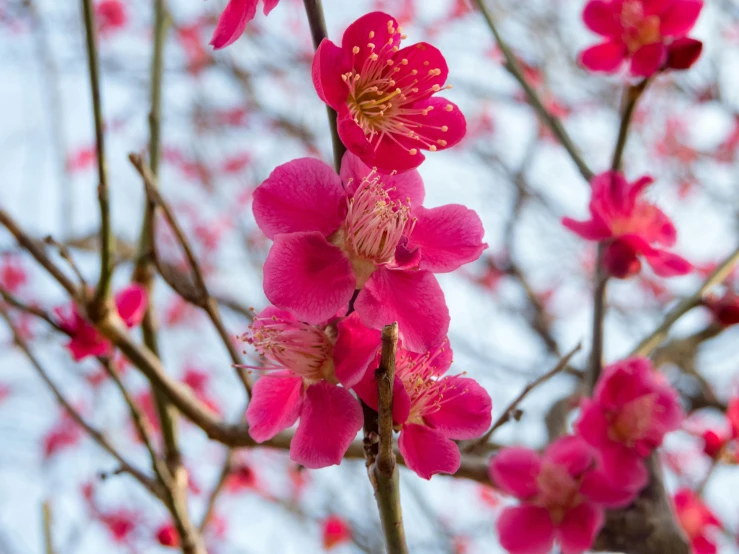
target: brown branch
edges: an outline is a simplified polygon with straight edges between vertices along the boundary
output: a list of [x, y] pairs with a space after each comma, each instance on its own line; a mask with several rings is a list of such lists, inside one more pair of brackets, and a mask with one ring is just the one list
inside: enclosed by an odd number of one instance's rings
[[[315, 50], [317, 49], [322, 41], [328, 36], [326, 26], [321, 0], [304, 0], [304, 5], [308, 19]], [[337, 114], [333, 107], [326, 106], [331, 135], [334, 158], [334, 163], [337, 173], [341, 170], [341, 161], [346, 149], [338, 134], [337, 123]]]
[[483, 0], [474, 0], [493, 34], [498, 45], [506, 61], [505, 68], [519, 83], [525, 92], [529, 103], [542, 121], [558, 139], [569, 155], [586, 181], [590, 182], [594, 175], [582, 158], [573, 142], [559, 120], [547, 110], [537, 92], [527, 80], [514, 54], [500, 34], [495, 23], [492, 13]]
[[61, 392], [38, 360], [31, 351], [27, 343], [13, 322], [5, 307], [0, 304], [0, 316], [4, 319], [12, 334], [14, 342], [26, 356], [33, 367], [51, 391], [57, 401], [75, 422], [103, 449], [116, 459], [124, 471], [132, 476], [158, 498], [162, 497], [163, 492], [158, 483], [133, 466], [119, 453], [102, 433], [88, 424]]
[[[383, 530], [388, 554], [408, 554], [400, 504], [399, 477], [393, 445], [393, 386], [395, 375], [396, 354], [398, 338], [398, 324], [394, 323], [384, 327], [382, 334], [382, 349], [380, 366], [375, 372], [378, 389], [378, 412], [376, 420], [372, 415], [371, 432], [379, 435], [376, 448], [368, 449], [367, 463], [369, 478], [374, 490]], [[375, 442], [372, 437], [371, 442]]]
[[581, 348], [581, 344], [579, 344], [574, 348], [561, 359], [554, 368], [527, 384], [521, 392], [505, 409], [486, 434], [479, 439], [468, 444], [461, 449], [465, 452], [472, 452], [478, 450], [487, 443], [496, 430], [509, 421], [522, 401], [527, 397], [529, 393], [559, 373], [567, 367], [571, 359]]
[[100, 311], [104, 309], [104, 303], [109, 296], [114, 265], [113, 255], [114, 247], [111, 223], [104, 135], [104, 121], [100, 88], [99, 65], [97, 47], [95, 16], [92, 0], [82, 0], [86, 37], [86, 44], [94, 119], [98, 173], [98, 198], [101, 220], [100, 236], [101, 252], [100, 276], [92, 305], [94, 309]]
[[690, 296], [684, 299], [666, 314], [661, 324], [650, 334], [641, 341], [631, 352], [628, 356], [649, 356], [667, 336], [672, 326], [687, 312], [700, 305], [701, 300], [707, 291], [727, 278], [739, 260], [739, 246], [706, 278], [700, 287]]

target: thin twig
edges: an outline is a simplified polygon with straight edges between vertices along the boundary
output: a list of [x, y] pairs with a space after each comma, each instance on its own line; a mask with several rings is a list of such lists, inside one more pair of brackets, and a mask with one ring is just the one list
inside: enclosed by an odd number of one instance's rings
[[113, 254], [114, 250], [114, 237], [112, 232], [110, 211], [104, 136], [104, 121], [100, 89], [99, 66], [96, 34], [95, 13], [92, 0], [81, 0], [83, 8], [89, 73], [94, 116], [98, 173], [98, 200], [101, 218], [100, 238], [101, 250], [101, 258], [100, 277], [92, 306], [97, 310], [102, 310], [105, 300], [109, 297], [114, 264]]
[[694, 294], [684, 299], [666, 314], [661, 324], [650, 334], [641, 341], [631, 352], [628, 356], [649, 356], [667, 336], [672, 326], [686, 313], [699, 305], [704, 294], [714, 286], [725, 280], [739, 261], [739, 246], [706, 278], [706, 279]]
[[53, 543], [53, 537], [52, 533], [53, 521], [50, 502], [46, 499], [42, 504], [42, 515], [45, 549], [45, 554], [55, 554], [56, 552]]
[[608, 277], [603, 265], [605, 249], [603, 245], [599, 243], [598, 247], [596, 268], [595, 271], [595, 284], [593, 294], [593, 305], [592, 338], [590, 368], [588, 375], [588, 385], [590, 390], [593, 390], [600, 376], [603, 365], [604, 331], [604, 326], [607, 307], [606, 300]]
[[46, 312], [36, 307], [25, 304], [10, 293], [1, 287], [0, 288], [0, 295], [5, 302], [20, 311], [34, 316], [44, 320], [49, 325], [59, 332], [64, 332], [61, 326]]
[[633, 86], [629, 86], [626, 91], [620, 126], [617, 140], [612, 159], [611, 169], [616, 172], [621, 170], [623, 155], [628, 137], [628, 133], [635, 109], [638, 102], [649, 83], [649, 79], [645, 79], [638, 84]]
[[203, 533], [208, 525], [215, 510], [216, 501], [223, 489], [232, 469], [232, 463], [234, 454], [234, 450], [229, 447], [224, 458], [218, 478], [209, 496], [206, 504], [206, 508], [203, 514], [200, 525], [198, 526], [200, 533]]
[[43, 248], [39, 242], [33, 239], [23, 231], [14, 219], [5, 211], [0, 208], [0, 222], [14, 237], [20, 246], [30, 253], [36, 260], [68, 293], [72, 298], [76, 297], [79, 291], [75, 284], [57, 267], [45, 253]]
[[482, 446], [487, 444], [488, 441], [498, 428], [508, 422], [520, 404], [528, 395], [532, 391], [559, 373], [567, 367], [571, 359], [581, 348], [581, 344], [578, 344], [560, 360], [554, 368], [527, 384], [521, 392], [505, 409], [499, 417], [493, 424], [490, 430], [482, 437], [463, 448], [463, 452], [469, 452], [477, 450]]
[[116, 459], [124, 471], [131, 475], [157, 497], [161, 498], [162, 491], [158, 483], [133, 466], [119, 453], [102, 433], [88, 424], [61, 392], [40, 363], [30, 350], [29, 346], [13, 322], [5, 307], [0, 304], [0, 315], [6, 322], [13, 336], [14, 342], [21, 350], [55, 397], [57, 401], [66, 411], [73, 420], [103, 449]]
[[397, 322], [384, 327], [382, 334], [382, 349], [380, 366], [375, 372], [378, 389], [377, 433], [379, 437], [379, 443], [376, 452], [372, 451], [367, 460], [370, 481], [373, 487], [385, 537], [387, 554], [408, 554], [400, 502], [399, 477], [393, 445], [393, 391], [398, 333]]
[[[328, 37], [326, 26], [321, 0], [304, 0], [304, 5], [308, 19], [315, 50], [317, 49], [323, 40]], [[346, 149], [338, 134], [337, 121], [337, 113], [331, 106], [326, 106], [331, 134], [335, 168], [338, 173], [341, 167], [341, 161]]]
[[483, 0], [474, 0], [491, 30], [500, 49], [506, 61], [505, 67], [512, 76], [517, 80], [524, 90], [529, 103], [536, 112], [543, 123], [549, 128], [569, 154], [579, 171], [586, 181], [590, 182], [594, 175], [582, 158], [573, 142], [559, 120], [547, 109], [536, 91], [527, 80], [514, 54], [500, 34], [495, 23], [492, 13]]

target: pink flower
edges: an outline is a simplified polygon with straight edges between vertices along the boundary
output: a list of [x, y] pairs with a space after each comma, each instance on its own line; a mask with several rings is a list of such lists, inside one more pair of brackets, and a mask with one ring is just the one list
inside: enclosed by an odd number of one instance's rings
[[271, 364], [258, 369], [271, 370], [257, 381], [246, 414], [252, 438], [260, 443], [273, 437], [301, 419], [290, 446], [290, 459], [312, 469], [338, 464], [362, 425], [363, 421], [361, 406], [348, 389], [360, 379], [380, 340], [378, 332], [364, 327], [355, 314], [339, 321], [312, 325], [298, 321], [290, 312], [269, 306], [255, 317], [246, 340]]
[[703, 5], [703, 0], [590, 0], [584, 9], [583, 18], [588, 28], [604, 38], [604, 42], [589, 48], [581, 53], [581, 63], [590, 70], [611, 73], [617, 71], [625, 61], [630, 60], [630, 71], [633, 76], [648, 77], [662, 69], [686, 69], [692, 66], [700, 55], [702, 48], [701, 41], [685, 37], [695, 25]]
[[[89, 322], [80, 314], [76, 305], [72, 305], [66, 308], [56, 308], [55, 312], [62, 328], [71, 338], [67, 346], [75, 361], [79, 361], [89, 356], [108, 356], [112, 354], [112, 347], [108, 340]], [[115, 302], [119, 316], [127, 326], [131, 328], [140, 324], [143, 319], [147, 304], [147, 293], [140, 285], [132, 284], [118, 293], [115, 298]]]
[[721, 529], [721, 523], [713, 513], [694, 492], [688, 489], [681, 489], [673, 497], [679, 523], [690, 540], [694, 554], [717, 554], [717, 545], [708, 538], [708, 530], [712, 528]]
[[[214, 49], [221, 49], [228, 46], [237, 40], [243, 33], [248, 22], [252, 20], [255, 16], [259, 0], [230, 0], [220, 17], [210, 43]], [[278, 4], [280, 0], [264, 0], [264, 13], [266, 17]]]
[[739, 295], [731, 291], [727, 291], [720, 297], [710, 297], [704, 300], [704, 303], [713, 313], [716, 322], [723, 326], [729, 326], [739, 324]]
[[449, 71], [442, 54], [430, 44], [422, 43], [399, 49], [403, 36], [396, 20], [383, 12], [372, 12], [360, 18], [348, 27], [343, 36], [341, 48], [326, 38], [320, 45], [313, 60], [313, 82], [319, 97], [338, 112], [338, 130], [343, 144], [367, 164], [387, 173], [394, 171], [401, 172], [418, 167], [426, 157], [419, 150], [441, 151], [459, 143], [466, 133], [466, 121], [457, 106], [443, 98], [432, 96], [443, 88]]
[[160, 545], [167, 547], [175, 547], [179, 546], [179, 537], [176, 529], [173, 524], [169, 523], [161, 526], [156, 533], [157, 539]]
[[328, 551], [335, 547], [345, 543], [351, 540], [352, 536], [351, 526], [342, 518], [336, 515], [331, 515], [323, 521], [322, 537], [324, 549]]
[[648, 358], [632, 358], [606, 367], [594, 390], [593, 398], [582, 401], [580, 418], [574, 426], [583, 438], [601, 453], [604, 473], [615, 482], [619, 482], [638, 491], [647, 484], [648, 474], [643, 459], [661, 445], [665, 434], [678, 428], [683, 417], [677, 394], [654, 370]]
[[127, 24], [127, 15], [125, 7], [121, 0], [102, 0], [96, 4], [95, 9], [99, 32], [103, 36], [107, 35], [114, 31], [122, 29]]
[[[417, 354], [399, 347], [396, 356], [396, 372], [393, 396], [393, 417], [396, 428], [400, 430], [399, 448], [407, 466], [425, 480], [438, 473], [454, 474], [460, 467], [460, 452], [455, 440], [467, 440], [479, 437], [490, 427], [492, 402], [488, 394], [476, 381], [459, 375], [445, 376], [452, 362], [452, 351], [445, 338], [438, 346], [424, 354]], [[355, 386], [355, 391], [365, 403], [374, 409], [378, 409], [378, 389], [372, 368], [379, 366], [379, 359], [375, 358], [368, 368], [363, 380]]]
[[12, 294], [16, 293], [27, 283], [28, 279], [27, 275], [20, 258], [6, 253], [2, 258], [2, 262], [0, 265], [0, 285], [8, 292]]
[[256, 490], [260, 489], [257, 477], [252, 466], [246, 463], [241, 463], [231, 469], [225, 483], [226, 490], [232, 493], [237, 493], [242, 492], [245, 490]]
[[565, 217], [562, 221], [565, 227], [587, 240], [605, 241], [607, 245], [603, 264], [612, 276], [619, 278], [627, 278], [636, 274], [642, 269], [639, 257], [644, 258], [657, 275], [665, 277], [688, 274], [692, 268], [691, 264], [681, 257], [651, 245], [670, 247], [676, 243], [677, 231], [669, 218], [656, 206], [640, 198], [641, 193], [654, 181], [648, 176], [629, 184], [621, 173], [609, 171], [596, 176], [592, 183], [592, 195], [589, 207], [591, 219], [587, 221], [578, 221]]
[[503, 448], [490, 462], [490, 475], [492, 482], [505, 492], [521, 500], [518, 506], [505, 508], [498, 519], [497, 528], [501, 545], [512, 554], [548, 554], [557, 540], [563, 554], [578, 554], [590, 549], [604, 522], [604, 507], [622, 507], [629, 504], [635, 496], [634, 492], [614, 489], [601, 472], [596, 469], [595, 454], [581, 438], [567, 435], [552, 443], [541, 456], [535, 451], [521, 447]]
[[349, 152], [343, 159], [340, 177], [325, 163], [309, 158], [297, 159], [278, 167], [254, 192], [253, 209], [257, 224], [267, 237], [274, 241], [264, 266], [264, 288], [266, 296], [274, 305], [292, 311], [298, 319], [316, 324], [346, 311], [355, 291], [359, 290], [353, 305], [365, 325], [376, 330], [397, 320], [406, 348], [423, 353], [442, 340], [448, 330], [449, 316], [443, 293], [432, 272], [449, 272], [478, 258], [487, 245], [482, 242], [483, 230], [479, 216], [461, 205], [450, 205], [429, 209], [423, 208], [424, 186], [417, 171], [380, 177]]

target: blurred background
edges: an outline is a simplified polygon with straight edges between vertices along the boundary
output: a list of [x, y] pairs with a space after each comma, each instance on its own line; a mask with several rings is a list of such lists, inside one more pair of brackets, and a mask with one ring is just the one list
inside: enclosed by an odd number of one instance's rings
[[[445, 54], [454, 88], [444, 94], [466, 113], [469, 134], [459, 147], [430, 155], [419, 170], [427, 186], [427, 206], [461, 202], [479, 212], [490, 247], [478, 262], [440, 278], [452, 316], [450, 339], [455, 355], [452, 373], [468, 372], [491, 393], [496, 417], [530, 380], [552, 368], [560, 356], [582, 340], [584, 347], [572, 365], [583, 368], [589, 347], [595, 247], [563, 229], [560, 218], [585, 218], [590, 189], [562, 147], [539, 122], [514, 79], [507, 73], [489, 28], [469, 0], [323, 0], [330, 38], [338, 42], [347, 25], [370, 10], [385, 10], [401, 22], [408, 44], [428, 40]], [[260, 11], [236, 44], [214, 54], [208, 43], [224, 0], [166, 0], [171, 19], [164, 50], [161, 189], [195, 247], [230, 334], [240, 335], [248, 329], [250, 309], [265, 307], [260, 271], [270, 243], [257, 229], [251, 210], [251, 193], [275, 166], [302, 155], [332, 159], [326, 114], [309, 78], [313, 51], [302, 1], [282, 0], [267, 19]], [[658, 76], [639, 105], [625, 156], [625, 174], [631, 180], [648, 173], [657, 179], [649, 194], [674, 220], [680, 236], [676, 251], [697, 265], [693, 275], [667, 280], [645, 273], [610, 286], [605, 351], [607, 361], [616, 361], [653, 330], [672, 303], [693, 292], [710, 270], [736, 247], [739, 230], [739, 5], [732, 0], [711, 0], [704, 9], [694, 35], [705, 42], [703, 57], [689, 72]], [[49, 0], [0, 0], [0, 203], [37, 239], [49, 235], [65, 246], [92, 283], [98, 273], [96, 163], [91, 101], [80, 3]], [[170, 523], [163, 507], [128, 476], [114, 474], [117, 467], [63, 412], [4, 327], [0, 328], [0, 554], [167, 553], [160, 531]], [[236, 452], [205, 533], [210, 554], [383, 552], [377, 512], [362, 460], [314, 472], [296, 468], [284, 451], [255, 448]], [[620, 100], [628, 78], [592, 76], [576, 66], [578, 51], [596, 41], [580, 21], [584, 0], [488, 0], [503, 34], [549, 109], [560, 118], [593, 171], [607, 170], [617, 133]], [[147, 149], [153, 1], [96, 1], [103, 99], [117, 266], [114, 287], [120, 289], [130, 280], [144, 205], [143, 186], [127, 155]], [[739, 520], [739, 476], [735, 454], [716, 464], [704, 451], [703, 431], [729, 428], [719, 409], [704, 406], [708, 392], [723, 406], [739, 391], [739, 326], [663, 350], [657, 359], [669, 380], [683, 393], [690, 416], [683, 431], [671, 435], [664, 450], [669, 490], [700, 487], [711, 468], [703, 499], [724, 524], [711, 535], [721, 552], [733, 553]], [[493, 521], [507, 500], [471, 480], [438, 476], [426, 483], [403, 468], [400, 489], [411, 552], [468, 554], [499, 552]], [[204, 313], [184, 302], [159, 278], [154, 289], [163, 362], [169, 371], [231, 421], [241, 418], [245, 398], [226, 350]], [[73, 362], [62, 338], [36, 319], [15, 310], [11, 315], [62, 392], [131, 460], [147, 468], [147, 455], [116, 387], [95, 361]], [[494, 434], [496, 443], [542, 446], [565, 426], [578, 384], [578, 375], [562, 374], [531, 394], [522, 405], [523, 415]], [[69, 303], [64, 294], [2, 230], [0, 234], [0, 285], [27, 303], [49, 310]], [[227, 451], [183, 419], [180, 440], [189, 479], [189, 507], [196, 522], [207, 511]], [[146, 379], [117, 359], [125, 385], [141, 408], [156, 419]], [[709, 310], [692, 310], [674, 327], [670, 345], [710, 325]], [[158, 226], [159, 255], [179, 264], [175, 240]], [[737, 288], [739, 279], [733, 276], [714, 292]], [[51, 535], [55, 551], [44, 546]]]

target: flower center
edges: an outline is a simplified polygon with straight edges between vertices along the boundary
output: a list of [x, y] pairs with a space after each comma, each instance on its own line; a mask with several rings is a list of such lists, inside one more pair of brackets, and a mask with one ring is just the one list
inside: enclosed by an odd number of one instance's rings
[[611, 439], [620, 442], [633, 446], [636, 442], [644, 438], [651, 427], [653, 423], [654, 415], [657, 407], [657, 394], [648, 394], [633, 400], [625, 404], [620, 411], [612, 420], [609, 429], [609, 435]]
[[660, 28], [660, 19], [657, 15], [645, 16], [643, 6], [641, 0], [626, 0], [623, 5], [621, 15], [621, 20], [623, 27], [623, 39], [627, 46], [631, 55], [640, 48], [645, 45], [654, 43], [659, 41], [661, 37]]
[[344, 250], [351, 260], [357, 281], [357, 288], [361, 288], [377, 266], [391, 262], [394, 258], [396, 249], [403, 236], [410, 236], [416, 221], [411, 216], [410, 200], [405, 204], [391, 199], [387, 191], [373, 170], [361, 183], [352, 198], [348, 199], [348, 209], [344, 225], [340, 231], [328, 239]]
[[309, 382], [316, 382], [324, 379], [328, 381], [338, 383], [334, 374], [333, 353], [333, 340], [329, 334], [330, 328], [323, 328], [298, 321], [282, 319], [276, 316], [263, 318], [257, 317], [250, 327], [250, 334], [242, 339], [252, 344], [258, 353], [276, 365], [259, 368], [266, 370], [287, 369], [300, 376]]
[[[418, 151], [409, 141], [417, 141], [419, 147], [434, 151], [439, 147], [445, 147], [448, 142], [442, 139], [432, 139], [424, 135], [424, 129], [435, 129], [446, 133], [448, 126], [431, 126], [423, 124], [418, 116], [426, 116], [434, 107], [412, 108], [413, 103], [445, 88], [434, 82], [441, 73], [441, 69], [430, 67], [430, 60], [418, 62], [424, 69], [405, 69], [409, 64], [408, 58], [395, 59], [398, 47], [394, 45], [395, 37], [400, 35], [400, 29], [395, 28], [390, 20], [388, 26], [389, 39], [378, 48], [373, 41], [375, 34], [372, 30], [368, 35], [368, 41], [365, 45], [352, 47], [354, 57], [364, 48], [370, 51], [360, 69], [353, 62], [351, 71], [342, 74], [342, 79], [348, 88], [348, 108], [354, 120], [362, 129], [370, 142], [375, 141], [376, 149], [383, 137], [388, 137], [414, 156]], [[451, 112], [454, 107], [450, 104], [444, 108]], [[420, 43], [417, 47], [422, 51], [427, 47]]]
[[537, 499], [538, 504], [548, 509], [553, 520], [557, 524], [561, 522], [567, 510], [576, 506], [582, 502], [582, 497], [579, 492], [580, 485], [578, 481], [571, 476], [563, 466], [549, 462], [544, 462], [536, 479], [539, 492]]

